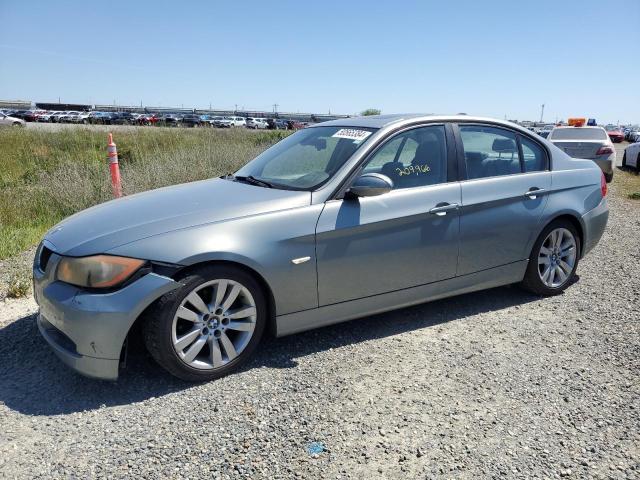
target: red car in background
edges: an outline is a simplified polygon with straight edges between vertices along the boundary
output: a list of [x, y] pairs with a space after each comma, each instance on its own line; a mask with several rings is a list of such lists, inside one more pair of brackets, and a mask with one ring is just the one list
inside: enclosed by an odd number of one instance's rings
[[621, 143], [624, 139], [624, 134], [622, 130], [618, 126], [614, 125], [608, 125], [604, 127], [608, 135], [613, 143]]
[[141, 115], [137, 120], [137, 123], [141, 125], [154, 125], [159, 121], [159, 117], [155, 114], [143, 114], [145, 115]]

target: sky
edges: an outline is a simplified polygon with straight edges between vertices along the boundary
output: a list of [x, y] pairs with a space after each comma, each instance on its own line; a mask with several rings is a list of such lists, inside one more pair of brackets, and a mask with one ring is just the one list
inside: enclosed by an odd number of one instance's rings
[[204, 108], [273, 110], [276, 103], [278, 111], [352, 114], [373, 107], [385, 113], [461, 113], [522, 120], [538, 120], [544, 103], [544, 120], [551, 122], [573, 116], [595, 117], [600, 123], [640, 122], [640, 59], [640, 0], [595, 1], [591, 0], [373, 1], [217, 1], [70, 1], [0, 0], [0, 99], [82, 103]]

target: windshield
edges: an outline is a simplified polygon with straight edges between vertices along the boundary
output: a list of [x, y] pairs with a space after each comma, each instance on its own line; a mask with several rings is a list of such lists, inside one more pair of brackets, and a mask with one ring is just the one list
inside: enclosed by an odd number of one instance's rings
[[300, 130], [274, 145], [238, 171], [235, 175], [246, 177], [251, 176], [269, 183], [275, 187], [304, 190], [314, 189], [329, 180], [355, 151], [362, 146], [375, 130], [370, 128], [315, 127]]
[[548, 139], [559, 140], [605, 140], [609, 138], [603, 128], [600, 128], [571, 127], [573, 128], [564, 128], [554, 129]]

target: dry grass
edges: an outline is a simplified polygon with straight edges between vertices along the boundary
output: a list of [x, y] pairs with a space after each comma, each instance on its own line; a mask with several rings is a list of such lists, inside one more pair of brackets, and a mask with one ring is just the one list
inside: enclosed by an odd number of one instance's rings
[[640, 174], [629, 169], [618, 169], [614, 175], [614, 182], [616, 186], [626, 198], [634, 200], [640, 200]]
[[[66, 216], [111, 198], [111, 193], [106, 156], [106, 133], [99, 130], [79, 128], [54, 131], [26, 129], [0, 129], [0, 236], [0, 259], [14, 255], [37, 243], [46, 230]], [[235, 170], [287, 134], [281, 131], [255, 132], [236, 129], [224, 130], [145, 128], [132, 128], [113, 135], [118, 147], [124, 193], [128, 194], [169, 185], [214, 177]]]
[[6, 296], [9, 298], [22, 298], [27, 296], [30, 292], [31, 286], [31, 282], [26, 275], [17, 275], [10, 278], [8, 285]]

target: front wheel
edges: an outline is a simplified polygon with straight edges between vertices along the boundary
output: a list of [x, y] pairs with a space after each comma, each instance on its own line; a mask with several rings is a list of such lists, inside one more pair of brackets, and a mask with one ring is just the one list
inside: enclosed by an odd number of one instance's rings
[[224, 266], [206, 266], [179, 280], [184, 286], [161, 297], [147, 313], [143, 329], [145, 343], [149, 352], [159, 364], [176, 377], [189, 381], [206, 381], [220, 378], [235, 370], [250, 357], [261, 339], [268, 315], [265, 297], [259, 284], [253, 277], [240, 269]]
[[557, 220], [548, 225], [539, 236], [533, 247], [525, 275], [521, 286], [532, 293], [543, 296], [550, 296], [562, 293], [569, 285], [575, 274], [578, 265], [580, 250], [580, 238], [573, 224], [565, 220]]

